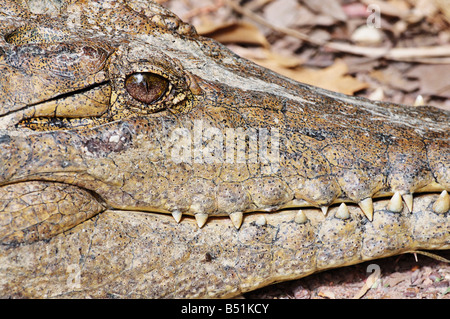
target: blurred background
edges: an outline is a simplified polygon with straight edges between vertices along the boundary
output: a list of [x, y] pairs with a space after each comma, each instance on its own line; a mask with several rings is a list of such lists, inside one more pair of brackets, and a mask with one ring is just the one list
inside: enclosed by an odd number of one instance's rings
[[248, 0], [156, 0], [195, 27], [200, 34], [213, 38], [225, 44], [236, 53], [268, 68], [302, 82], [351, 95], [365, 96], [373, 99], [413, 105], [423, 103], [450, 110], [450, 0]]

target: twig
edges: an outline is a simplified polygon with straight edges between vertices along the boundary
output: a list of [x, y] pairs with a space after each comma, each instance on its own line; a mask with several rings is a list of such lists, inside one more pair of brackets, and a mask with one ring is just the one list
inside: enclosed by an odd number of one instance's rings
[[276, 26], [268, 22], [260, 16], [241, 6], [233, 0], [225, 0], [228, 5], [234, 10], [239, 13], [258, 23], [278, 32], [295, 37], [301, 40], [317, 46], [321, 46], [333, 50], [364, 56], [375, 59], [383, 57], [390, 60], [415, 62], [450, 64], [450, 45], [428, 47], [408, 48], [377, 48], [360, 46], [343, 43], [323, 41], [314, 39], [306, 34], [288, 28]]
[[406, 251], [403, 253], [407, 253], [420, 254], [428, 257], [445, 263], [450, 263], [450, 260], [447, 259], [443, 257], [436, 254], [431, 253], [429, 252], [417, 250], [413, 250], [411, 251]]

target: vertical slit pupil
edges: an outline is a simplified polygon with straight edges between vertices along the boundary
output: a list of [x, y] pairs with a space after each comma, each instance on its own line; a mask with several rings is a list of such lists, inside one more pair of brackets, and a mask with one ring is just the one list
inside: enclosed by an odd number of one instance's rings
[[137, 100], [144, 103], [149, 104], [156, 102], [165, 95], [169, 85], [168, 80], [161, 76], [153, 73], [147, 72], [143, 72], [139, 73], [134, 73], [126, 77], [125, 85], [126, 89], [131, 96]]

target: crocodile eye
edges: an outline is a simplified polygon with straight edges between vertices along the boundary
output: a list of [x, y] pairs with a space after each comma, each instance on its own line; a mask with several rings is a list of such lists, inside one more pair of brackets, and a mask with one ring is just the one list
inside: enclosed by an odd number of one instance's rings
[[141, 73], [134, 73], [128, 76], [125, 81], [125, 85], [126, 89], [131, 96], [137, 100], [144, 103], [149, 104], [156, 102], [164, 96], [168, 89], [169, 85], [168, 80], [163, 77], [156, 74], [147, 72]]

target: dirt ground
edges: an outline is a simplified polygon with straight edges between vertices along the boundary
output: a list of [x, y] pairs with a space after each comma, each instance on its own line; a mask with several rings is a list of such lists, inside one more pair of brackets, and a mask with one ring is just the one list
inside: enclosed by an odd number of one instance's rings
[[[244, 298], [309, 299], [344, 299], [357, 298], [380, 299], [450, 299], [450, 264], [438, 261], [421, 255], [417, 255], [417, 262], [413, 254], [406, 254], [363, 263], [357, 265], [335, 269], [316, 274], [297, 280], [281, 283], [263, 288], [256, 291], [245, 294]], [[434, 252], [450, 260], [450, 250]], [[368, 278], [379, 270], [379, 275], [376, 280], [372, 281]]]
[[[156, 0], [169, 8], [184, 20], [193, 24], [200, 34], [213, 38], [225, 44], [238, 54], [296, 80], [347, 94], [412, 105], [426, 104], [450, 110], [450, 7], [447, 0], [324, 0], [320, 1], [310, 0]], [[270, 286], [244, 295], [244, 298], [420, 298], [450, 299], [450, 264], [421, 255], [406, 254], [327, 271], [300, 279]], [[435, 253], [450, 260], [450, 250]]]

